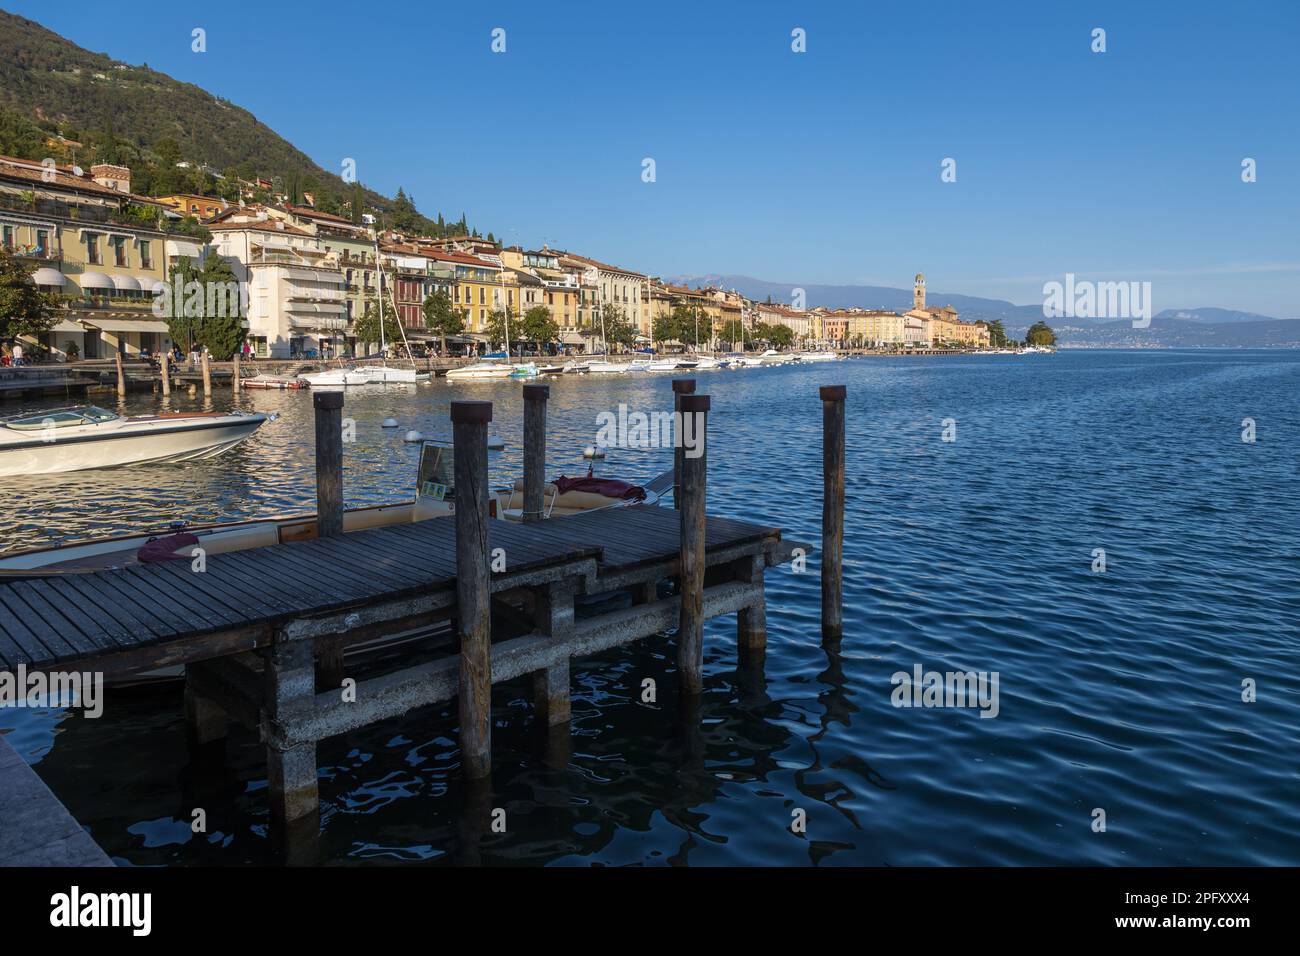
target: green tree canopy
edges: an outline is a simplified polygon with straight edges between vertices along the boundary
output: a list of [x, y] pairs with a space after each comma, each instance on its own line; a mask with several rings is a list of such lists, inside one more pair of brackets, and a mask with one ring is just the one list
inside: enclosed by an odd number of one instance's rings
[[559, 339], [559, 329], [549, 310], [544, 306], [539, 306], [530, 307], [524, 315], [521, 322], [518, 337], [522, 340], [533, 342], [540, 346], [544, 346]]
[[628, 348], [633, 347], [638, 331], [621, 306], [612, 303], [605, 306], [603, 313], [604, 334], [607, 345], [612, 345]]
[[460, 334], [464, 329], [463, 315], [454, 308], [450, 295], [445, 290], [439, 289], [427, 295], [421, 308], [426, 327], [440, 336], [440, 351], [445, 354], [447, 336]]
[[986, 323], [989, 333], [989, 339], [991, 347], [1005, 347], [1008, 343], [1008, 339], [1003, 324], [1000, 320], [991, 320]]
[[187, 256], [179, 259], [163, 295], [163, 312], [172, 341], [186, 348], [206, 347], [215, 359], [226, 360], [232, 356], [244, 339], [243, 321], [246, 310], [245, 299], [230, 263], [219, 255], [210, 254], [200, 266]]
[[57, 298], [55, 294], [41, 292], [33, 282], [31, 271], [7, 249], [0, 247], [0, 338], [7, 339], [23, 335], [35, 336], [49, 331], [57, 320]]
[[1026, 344], [1033, 346], [1054, 346], [1057, 340], [1055, 333], [1044, 321], [1040, 320], [1030, 327], [1026, 334], [1025, 339]]
[[[353, 334], [357, 341], [368, 344], [381, 342], [379, 312], [374, 302], [372, 302], [367, 304], [363, 315], [353, 321]], [[390, 346], [401, 342], [403, 333], [392, 310], [384, 310], [383, 323], [383, 336], [385, 344]]]

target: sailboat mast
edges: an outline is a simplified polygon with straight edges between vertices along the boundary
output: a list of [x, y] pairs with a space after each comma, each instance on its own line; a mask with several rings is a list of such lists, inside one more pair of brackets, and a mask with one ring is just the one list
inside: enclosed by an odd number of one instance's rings
[[383, 308], [384, 286], [384, 276], [379, 254], [378, 234], [376, 234], [375, 245], [375, 260], [378, 278], [378, 309], [381, 352], [381, 360], [386, 366], [386, 359], [384, 355], [386, 348], [384, 329], [384, 313]]

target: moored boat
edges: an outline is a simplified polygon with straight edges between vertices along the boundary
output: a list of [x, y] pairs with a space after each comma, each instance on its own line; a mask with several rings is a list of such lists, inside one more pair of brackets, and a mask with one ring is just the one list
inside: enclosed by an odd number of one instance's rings
[[309, 387], [309, 383], [300, 378], [294, 378], [262, 374], [241, 380], [241, 387], [257, 389], [303, 389]]
[[223, 412], [164, 412], [126, 417], [94, 406], [77, 406], [0, 419], [0, 478], [185, 460], [215, 456], [251, 436], [263, 423], [276, 417], [261, 413]]

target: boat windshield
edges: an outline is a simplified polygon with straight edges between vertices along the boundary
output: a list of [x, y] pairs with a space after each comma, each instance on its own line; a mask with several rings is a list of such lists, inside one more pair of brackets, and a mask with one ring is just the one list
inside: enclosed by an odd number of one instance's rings
[[115, 420], [120, 416], [93, 405], [79, 408], [50, 410], [42, 413], [5, 419], [3, 423], [5, 427], [18, 430], [38, 430], [48, 428], [59, 428], [90, 424], [99, 424]]
[[425, 441], [422, 446], [417, 478], [417, 496], [441, 500], [447, 497], [454, 484], [453, 448], [449, 442], [439, 441]]

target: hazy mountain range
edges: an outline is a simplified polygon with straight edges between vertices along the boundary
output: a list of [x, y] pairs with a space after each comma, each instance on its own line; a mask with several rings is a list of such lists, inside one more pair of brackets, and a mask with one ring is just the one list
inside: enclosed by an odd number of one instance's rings
[[[1229, 309], [1206, 307], [1186, 309], [1167, 309], [1156, 314], [1148, 328], [1134, 328], [1131, 320], [1067, 319], [1048, 320], [1063, 345], [1083, 347], [1300, 347], [1300, 319], [1285, 319]], [[751, 298], [789, 304], [794, 287], [804, 288], [806, 307], [850, 308], [857, 307], [906, 311], [912, 307], [912, 289], [861, 285], [830, 285], [777, 282], [741, 275], [710, 274], [673, 276], [668, 281], [689, 286], [712, 285], [736, 290]], [[1021, 337], [1030, 325], [1044, 318], [1042, 304], [1018, 305], [1008, 301], [929, 289], [926, 301], [932, 305], [953, 305], [964, 321], [1000, 320], [1011, 337]]]

